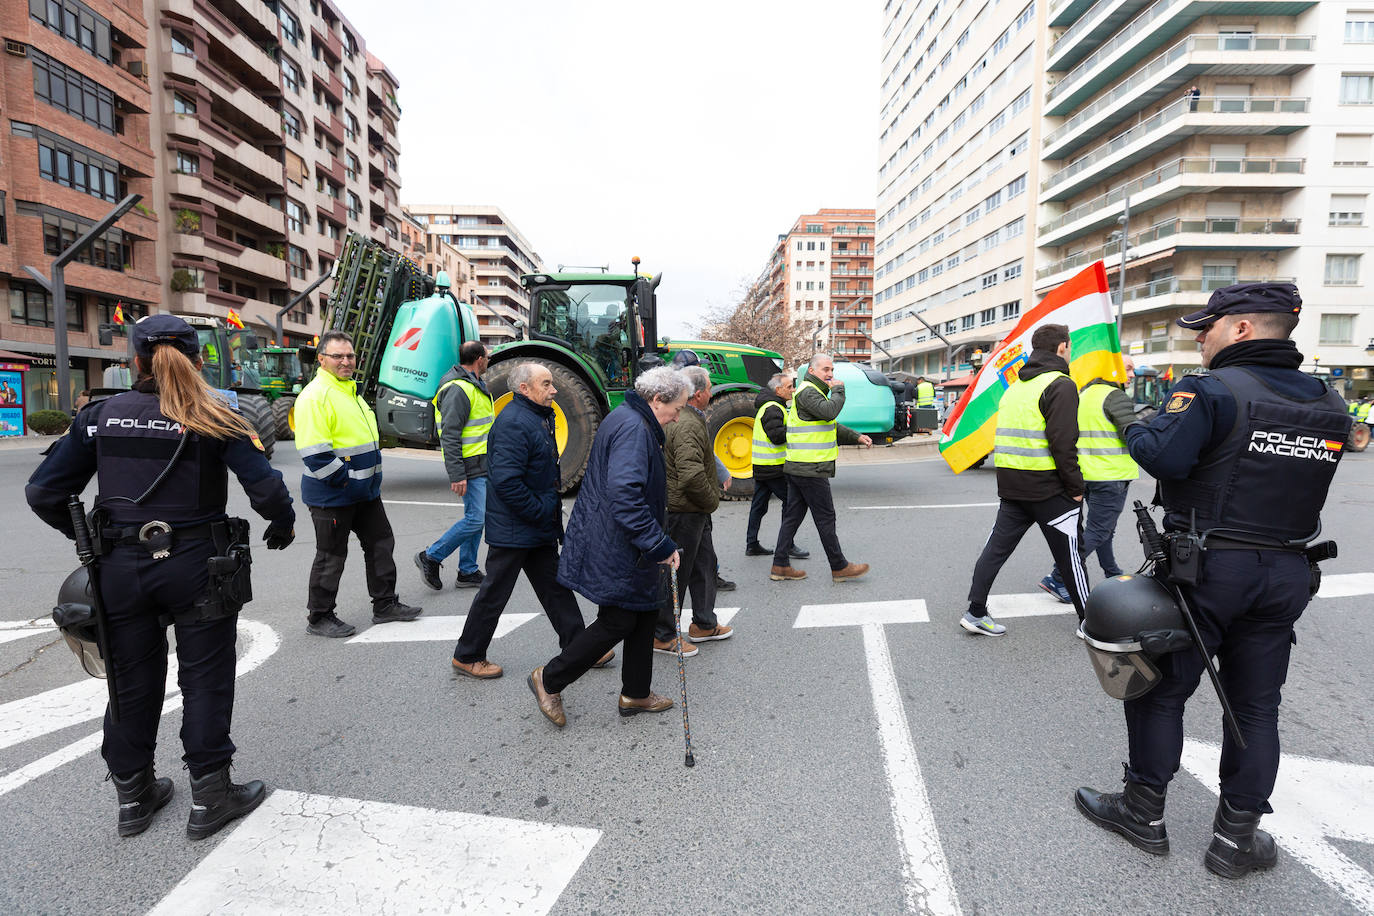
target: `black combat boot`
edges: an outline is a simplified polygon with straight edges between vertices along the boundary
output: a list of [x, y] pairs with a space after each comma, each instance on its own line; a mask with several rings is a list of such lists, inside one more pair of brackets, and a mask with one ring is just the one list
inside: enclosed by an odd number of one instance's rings
[[1166, 796], [1164, 789], [1157, 791], [1138, 783], [1123, 779], [1125, 786], [1123, 793], [1101, 793], [1085, 787], [1077, 790], [1075, 800], [1078, 809], [1089, 819], [1103, 828], [1119, 833], [1135, 846], [1154, 855], [1166, 855], [1169, 850], [1169, 843], [1163, 818]]
[[254, 810], [265, 799], [265, 784], [257, 779], [243, 785], [233, 783], [230, 779], [230, 767], [226, 763], [222, 768], [199, 778], [192, 776], [190, 780], [193, 798], [193, 806], [188, 820], [187, 835], [194, 840], [206, 838], [214, 834], [230, 821]]
[[1229, 879], [1241, 878], [1250, 871], [1271, 868], [1277, 864], [1277, 850], [1273, 839], [1267, 832], [1257, 829], [1262, 813], [1237, 810], [1222, 797], [1216, 811], [1213, 826], [1213, 838], [1205, 857], [1205, 865], [1213, 873]]
[[111, 779], [116, 788], [119, 806], [118, 815], [118, 832], [121, 837], [128, 837], [142, 833], [149, 825], [156, 811], [165, 806], [173, 795], [174, 787], [170, 778], [155, 778], [152, 763], [128, 779], [111, 774]]

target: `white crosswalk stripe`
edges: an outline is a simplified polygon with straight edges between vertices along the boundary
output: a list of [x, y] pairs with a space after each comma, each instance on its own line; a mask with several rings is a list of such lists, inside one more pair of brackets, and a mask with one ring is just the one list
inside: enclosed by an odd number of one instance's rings
[[[439, 641], [456, 643], [461, 635], [467, 615], [437, 616], [422, 616], [413, 621], [375, 625], [346, 641], [349, 645], [386, 643]], [[529, 613], [505, 613], [501, 617], [495, 633], [495, 638], [503, 637], [522, 625], [540, 615]]]

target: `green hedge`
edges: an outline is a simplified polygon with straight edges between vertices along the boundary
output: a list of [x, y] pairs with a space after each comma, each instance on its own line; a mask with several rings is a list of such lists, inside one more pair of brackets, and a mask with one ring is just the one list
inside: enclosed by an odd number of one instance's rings
[[58, 410], [39, 410], [29, 414], [27, 418], [29, 427], [35, 432], [45, 435], [53, 435], [60, 434], [66, 431], [70, 423], [70, 416]]

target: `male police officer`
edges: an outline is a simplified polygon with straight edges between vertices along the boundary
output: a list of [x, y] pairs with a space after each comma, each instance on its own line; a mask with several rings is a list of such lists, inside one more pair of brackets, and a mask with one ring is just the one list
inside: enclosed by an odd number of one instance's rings
[[[1226, 731], [1220, 759], [1220, 799], [1205, 863], [1210, 870], [1229, 879], [1277, 864], [1274, 840], [1257, 827], [1274, 786], [1279, 760], [1277, 714], [1290, 656], [1294, 624], [1309, 602], [1313, 578], [1302, 547], [1314, 536], [1350, 423], [1339, 396], [1298, 369], [1303, 358], [1289, 338], [1302, 305], [1295, 286], [1284, 282], [1234, 285], [1214, 292], [1205, 309], [1178, 319], [1178, 325], [1196, 331], [1207, 376], [1184, 376], [1157, 417], [1126, 429], [1129, 453], [1158, 480], [1169, 532], [1203, 531], [1204, 554], [1198, 584], [1181, 588], [1196, 618], [1207, 654], [1219, 658], [1219, 673], [1247, 745], [1242, 750]], [[1082, 814], [1154, 855], [1168, 852], [1163, 817], [1166, 789], [1181, 760], [1184, 704], [1198, 684], [1204, 665], [1198, 652], [1188, 649], [1160, 656], [1161, 681], [1147, 693], [1125, 703], [1130, 759], [1121, 794], [1079, 789], [1075, 799]]]
[[459, 551], [459, 569], [455, 584], [458, 588], [476, 588], [482, 585], [484, 575], [478, 566], [477, 557], [485, 521], [485, 510], [488, 481], [488, 436], [494, 420], [493, 400], [482, 378], [488, 364], [487, 351], [481, 341], [467, 341], [461, 345], [459, 353], [460, 364], [444, 376], [433, 400], [445, 464], [452, 491], [464, 499], [464, 514], [432, 545], [416, 554], [414, 560], [426, 584], [436, 590], [441, 590], [440, 565], [455, 549]]

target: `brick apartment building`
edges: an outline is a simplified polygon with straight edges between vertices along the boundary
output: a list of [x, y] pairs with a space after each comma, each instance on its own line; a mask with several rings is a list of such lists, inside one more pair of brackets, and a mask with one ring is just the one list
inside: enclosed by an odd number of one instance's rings
[[424, 222], [403, 208], [400, 226], [401, 236], [400, 248], [403, 254], [417, 262], [429, 276], [436, 276], [441, 271], [448, 273], [453, 293], [461, 301], [471, 303], [475, 294], [476, 281], [471, 262], [453, 245], [442, 240], [438, 235], [430, 235]]
[[0, 285], [9, 307], [0, 314], [0, 350], [26, 358], [24, 412], [57, 407], [52, 302], [46, 291], [23, 270], [31, 265], [47, 276], [53, 258], [106, 214], [127, 193], [141, 193], [144, 199], [65, 271], [72, 394], [100, 382], [101, 371], [124, 355], [128, 343], [118, 337], [112, 346], [99, 346], [98, 329], [120, 307], [129, 320], [157, 307], [163, 298], [155, 248], [163, 214], [151, 198], [156, 159], [149, 120], [154, 95], [144, 67], [149, 33], [141, 1], [135, 0], [16, 0], [0, 5], [0, 29], [6, 52], [0, 66]]

